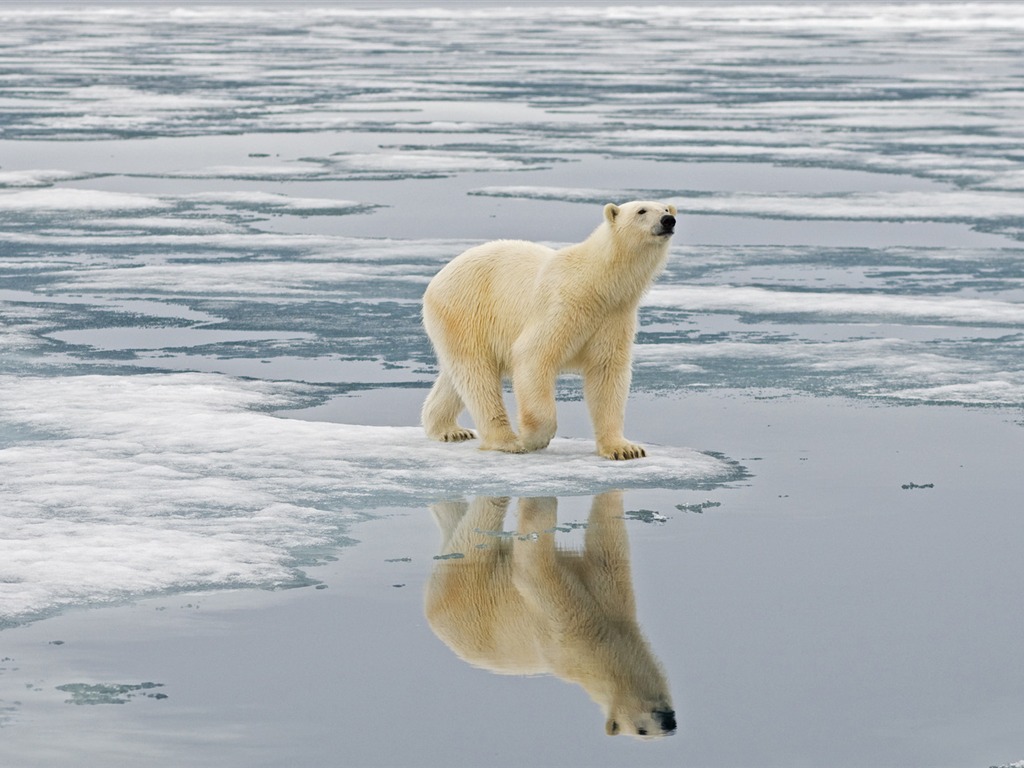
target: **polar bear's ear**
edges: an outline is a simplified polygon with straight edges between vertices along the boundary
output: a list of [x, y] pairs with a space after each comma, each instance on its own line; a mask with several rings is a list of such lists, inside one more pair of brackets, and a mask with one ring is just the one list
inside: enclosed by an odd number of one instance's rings
[[608, 719], [606, 722], [606, 734], [611, 736], [618, 735], [619, 731], [619, 726], [617, 722], [613, 719]]
[[669, 204], [667, 207], [670, 214], [674, 216], [677, 215], [677, 210], [676, 206]]
[[612, 203], [608, 203], [604, 208], [604, 215], [606, 220], [609, 224], [614, 223], [615, 220], [620, 211], [619, 207]]

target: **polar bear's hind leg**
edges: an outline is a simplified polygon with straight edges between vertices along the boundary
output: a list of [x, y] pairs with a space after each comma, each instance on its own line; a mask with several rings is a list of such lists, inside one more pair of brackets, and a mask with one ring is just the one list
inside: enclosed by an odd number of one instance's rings
[[472, 417], [481, 439], [480, 449], [519, 453], [525, 452], [523, 446], [511, 428], [509, 417], [503, 399], [501, 373], [492, 361], [477, 360], [472, 363], [455, 363], [449, 373]]
[[472, 431], [458, 425], [457, 418], [466, 406], [446, 372], [442, 370], [424, 403], [421, 414], [422, 422], [429, 438], [445, 442], [459, 442], [472, 439], [476, 436]]

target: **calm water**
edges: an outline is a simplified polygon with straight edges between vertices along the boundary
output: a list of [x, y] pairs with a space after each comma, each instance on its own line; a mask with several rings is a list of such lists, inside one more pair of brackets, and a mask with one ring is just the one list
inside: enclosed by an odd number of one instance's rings
[[[1024, 757], [1019, 561], [1024, 370], [1024, 53], [1024, 8], [1017, 5], [723, 4], [673, 8], [352, 8], [0, 7], [0, 641], [0, 747], [13, 765], [106, 764], [127, 754], [196, 765], [375, 764], [1005, 765]], [[652, 447], [650, 461], [619, 465], [595, 459], [577, 380], [561, 381], [560, 441], [546, 454], [515, 458], [426, 443], [415, 423], [435, 362], [419, 321], [419, 298], [432, 273], [468, 245], [499, 236], [574, 243], [599, 223], [601, 204], [637, 198], [669, 199], [682, 213], [669, 267], [642, 305], [628, 434]], [[427, 507], [443, 499], [557, 497], [560, 545], [582, 548], [592, 498], [620, 487], [640, 626], [663, 667], [680, 720], [677, 735], [650, 743], [605, 736], [601, 708], [558, 677], [504, 677], [467, 665], [432, 633], [422, 611], [441, 536]]]

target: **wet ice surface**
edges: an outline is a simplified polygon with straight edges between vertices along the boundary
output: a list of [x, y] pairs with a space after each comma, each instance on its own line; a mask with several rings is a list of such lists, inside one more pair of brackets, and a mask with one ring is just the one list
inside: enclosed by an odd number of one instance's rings
[[[1002, 764], [1020, 758], [1019, 590], [1011, 576], [1020, 538], [1020, 409], [1024, 402], [1024, 104], [1019, 91], [1024, 10], [1013, 4], [926, 6], [831, 5], [366, 11], [316, 8], [0, 8], [0, 406], [0, 628], [0, 707], [0, 729], [17, 766], [63, 759], [86, 731], [95, 765], [117, 753], [120, 729], [145, 731], [147, 754], [214, 755], [212, 765], [249, 765], [254, 753], [329, 765], [345, 745], [364, 764], [444, 762], [451, 726], [495, 706], [533, 740], [508, 751], [508, 765], [558, 748], [534, 715], [541, 700], [560, 730], [593, 736], [559, 763], [781, 764]], [[414, 426], [435, 362], [419, 323], [419, 298], [432, 273], [466, 246], [499, 237], [578, 242], [597, 224], [604, 201], [667, 198], [682, 212], [669, 266], [641, 307], [628, 432], [650, 447], [650, 460], [619, 465], [596, 459], [576, 379], [561, 381], [561, 437], [547, 453], [516, 458], [427, 443]], [[641, 624], [667, 668], [680, 714], [680, 735], [661, 744], [607, 744], [598, 710], [579, 689], [554, 679], [516, 683], [467, 668], [423, 629], [420, 601], [438, 547], [426, 505], [442, 497], [558, 495], [560, 535], [579, 545], [589, 495], [624, 486]], [[193, 730], [259, 669], [279, 698], [210, 720], [224, 732]], [[414, 753], [387, 753], [384, 711], [401, 701], [419, 737]], [[124, 707], [66, 707], [69, 692], [135, 693]], [[198, 655], [126, 653], [114, 637], [195, 648]], [[72, 737], [42, 744], [30, 734], [60, 722]], [[305, 637], [330, 636], [309, 665]], [[222, 689], [200, 678], [205, 667], [225, 670]], [[481, 747], [494, 725], [471, 719]], [[156, 596], [134, 606], [67, 610]], [[430, 690], [459, 691], [438, 708]], [[266, 595], [242, 589], [314, 586]], [[199, 591], [215, 617], [192, 609]], [[370, 705], [348, 691], [380, 690]]]

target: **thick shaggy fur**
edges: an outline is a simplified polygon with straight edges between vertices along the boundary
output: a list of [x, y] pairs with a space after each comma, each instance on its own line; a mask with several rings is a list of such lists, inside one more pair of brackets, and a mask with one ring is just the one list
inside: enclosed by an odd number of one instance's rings
[[[556, 431], [555, 384], [559, 372], [572, 371], [583, 374], [585, 397], [593, 423], [598, 453], [613, 460], [644, 457], [644, 449], [623, 437], [623, 422], [631, 375], [631, 353], [639, 301], [667, 260], [677, 210], [669, 204], [636, 201], [622, 205], [606, 204], [603, 223], [583, 242], [557, 250], [525, 241], [495, 241], [469, 249], [455, 258], [432, 279], [424, 295], [423, 322], [437, 354], [441, 371], [422, 409], [422, 421], [429, 438], [455, 442], [475, 437], [472, 431], [456, 424], [461, 411], [468, 408], [481, 439], [481, 448], [514, 452], [532, 451], [547, 446]], [[511, 377], [518, 410], [519, 434], [514, 433], [502, 398], [502, 379]]]
[[461, 553], [464, 557], [438, 563], [428, 584], [424, 603], [430, 628], [460, 657], [471, 664], [501, 674], [552, 674], [583, 687], [604, 712], [606, 733], [653, 737], [674, 732], [676, 723], [666, 677], [637, 624], [621, 492], [608, 492], [594, 498], [582, 553], [555, 548], [556, 498], [521, 498], [517, 537], [499, 537], [510, 499], [479, 497], [470, 504], [449, 501], [431, 507], [442, 534], [442, 555]]

